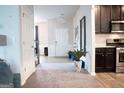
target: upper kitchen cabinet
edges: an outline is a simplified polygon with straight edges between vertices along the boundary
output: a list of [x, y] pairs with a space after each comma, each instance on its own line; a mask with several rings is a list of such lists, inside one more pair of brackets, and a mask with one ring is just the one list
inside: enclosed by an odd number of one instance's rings
[[101, 9], [100, 13], [101, 17], [100, 20], [101, 18], [101, 33], [109, 33], [110, 32], [110, 28], [111, 14], [111, 6], [107, 5], [103, 5], [99, 8]]
[[95, 6], [95, 30], [96, 32], [100, 32], [100, 6], [96, 5], [98, 6]]
[[121, 20], [121, 6], [119, 5], [112, 5], [111, 8], [111, 20], [114, 21]]
[[120, 20], [124, 20], [124, 6], [122, 5], [112, 5], [111, 8], [111, 20], [114, 21]]
[[111, 6], [109, 5], [98, 5], [100, 6], [95, 6], [95, 27], [96, 33], [110, 33], [110, 28], [111, 14]]
[[101, 33], [99, 34], [106, 33], [110, 33], [111, 32], [110, 29], [111, 31], [111, 26], [110, 25], [111, 21], [113, 21], [124, 20], [124, 6], [122, 5], [99, 5], [95, 6], [95, 29], [96, 33]]
[[121, 20], [124, 20], [124, 6], [122, 4], [121, 9]]

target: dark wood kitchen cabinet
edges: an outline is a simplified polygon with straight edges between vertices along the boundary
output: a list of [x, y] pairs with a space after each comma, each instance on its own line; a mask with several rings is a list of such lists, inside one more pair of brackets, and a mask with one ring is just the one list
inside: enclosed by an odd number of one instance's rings
[[95, 7], [95, 29], [96, 33], [100, 33], [100, 34], [104, 33], [102, 34], [106, 33], [110, 33], [111, 31], [111, 23], [110, 25], [111, 21], [124, 20], [124, 5], [98, 5], [96, 6]]
[[95, 68], [96, 72], [100, 72], [103, 71], [105, 66], [104, 61], [105, 60], [104, 57], [104, 49], [102, 48], [97, 48], [96, 51], [95, 64]]
[[114, 21], [121, 20], [121, 6], [119, 5], [112, 5], [111, 8], [111, 20]]
[[110, 26], [111, 16], [110, 11], [111, 13], [111, 6], [109, 5], [103, 5], [99, 8], [101, 9], [100, 13], [101, 17], [101, 31], [99, 32], [104, 33], [109, 33], [110, 31]]
[[96, 33], [99, 33], [100, 31], [100, 6], [98, 5], [96, 6], [95, 7], [95, 29]]
[[115, 68], [116, 60], [116, 49], [114, 48], [106, 48], [105, 51], [105, 67], [106, 71], [110, 71], [115, 72]]
[[111, 20], [114, 21], [120, 20], [124, 20], [124, 6], [122, 5], [112, 5], [111, 8]]
[[96, 33], [110, 33], [110, 27], [111, 13], [111, 6], [109, 5], [99, 5], [95, 7], [95, 27]]
[[115, 48], [96, 48], [96, 58], [95, 62], [96, 60], [95, 65], [95, 71], [98, 72], [115, 72], [115, 65], [116, 61], [114, 60], [116, 60], [115, 53]]
[[124, 20], [124, 5], [121, 5], [121, 20]]

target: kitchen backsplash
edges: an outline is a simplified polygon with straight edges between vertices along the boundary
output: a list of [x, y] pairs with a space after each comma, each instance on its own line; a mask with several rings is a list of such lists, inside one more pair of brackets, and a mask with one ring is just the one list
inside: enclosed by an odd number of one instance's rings
[[106, 46], [106, 39], [113, 38], [124, 38], [124, 34], [96, 34], [95, 37], [95, 46], [97, 47], [102, 46]]

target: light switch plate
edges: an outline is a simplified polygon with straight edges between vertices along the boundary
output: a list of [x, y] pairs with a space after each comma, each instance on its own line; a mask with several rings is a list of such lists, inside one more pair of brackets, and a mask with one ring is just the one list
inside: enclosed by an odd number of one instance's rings
[[6, 46], [7, 44], [7, 39], [6, 35], [0, 35], [0, 46]]

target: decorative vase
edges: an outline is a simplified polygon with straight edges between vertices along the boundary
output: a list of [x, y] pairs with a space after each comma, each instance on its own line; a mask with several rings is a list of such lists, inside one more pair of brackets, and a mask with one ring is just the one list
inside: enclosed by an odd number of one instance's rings
[[75, 61], [75, 66], [76, 72], [80, 72], [81, 70], [82, 65], [82, 61]]

